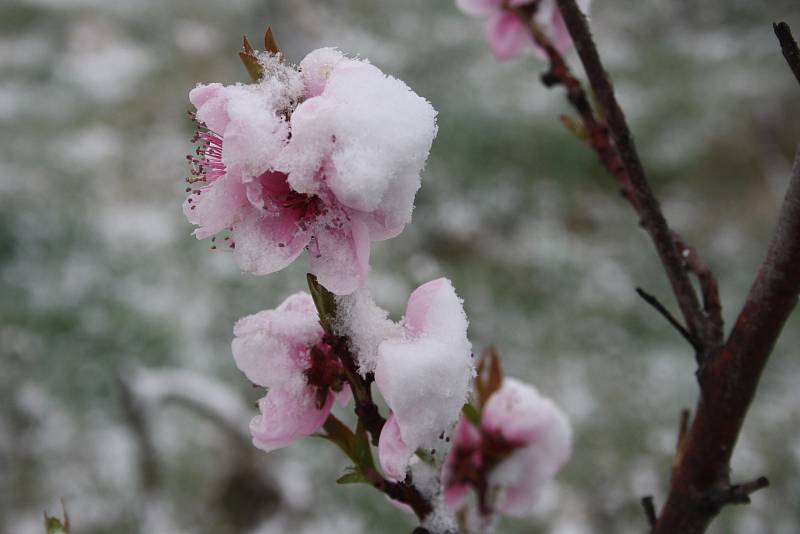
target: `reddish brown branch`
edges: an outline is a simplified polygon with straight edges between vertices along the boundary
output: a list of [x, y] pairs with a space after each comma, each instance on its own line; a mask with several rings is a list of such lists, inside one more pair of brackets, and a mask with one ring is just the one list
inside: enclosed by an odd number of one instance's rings
[[704, 365], [699, 374], [701, 396], [693, 423], [685, 439], [680, 463], [675, 471], [669, 496], [654, 532], [660, 534], [679, 532], [690, 534], [703, 532], [723, 504], [745, 501], [732, 499], [720, 502], [712, 496], [721, 494], [739, 495], [729, 481], [730, 459], [749, 406], [754, 396], [763, 369], [786, 321], [796, 304], [800, 293], [800, 152], [797, 154], [788, 190], [779, 216], [777, 229], [745, 304], [724, 347]]
[[698, 254], [694, 248], [686, 244], [678, 234], [673, 231], [673, 240], [688, 271], [695, 275], [699, 283], [703, 300], [703, 310], [705, 317], [702, 336], [706, 350], [710, 352], [721, 346], [724, 339], [724, 325], [717, 281], [715, 276], [709, 267]]
[[580, 117], [586, 132], [586, 140], [597, 155], [600, 162], [615, 179], [619, 185], [621, 194], [633, 204], [637, 212], [636, 199], [633, 194], [627, 173], [609, 135], [607, 125], [595, 115], [588, 97], [581, 83], [574, 75], [562, 55], [548, 38], [535, 23], [534, 17], [536, 5], [516, 8], [512, 9], [529, 28], [533, 40], [546, 55], [549, 62], [549, 70], [541, 76], [542, 83], [548, 87], [560, 85], [565, 88], [568, 100]]
[[[586, 21], [574, 0], [556, 0], [606, 119], [629, 180], [645, 228], [653, 239], [691, 334], [702, 338], [707, 347], [698, 374], [700, 396], [691, 428], [684, 430], [689, 417], [682, 417], [682, 426], [668, 499], [653, 529], [654, 534], [701, 534], [724, 505], [749, 502], [750, 493], [768, 485], [766, 478], [740, 485], [730, 484], [730, 460], [740, 431], [764, 367], [788, 317], [796, 305], [800, 291], [800, 150], [796, 157], [789, 188], [779, 217], [777, 230], [748, 297], [724, 346], [716, 347], [722, 338], [722, 323], [716, 279], [694, 251], [673, 236], [649, 186], [623, 113], [618, 104], [610, 81], [603, 67]], [[800, 70], [800, 54], [787, 26], [783, 24], [775, 27], [786, 58], [795, 74]], [[702, 311], [686, 270], [698, 276], [705, 305]]]
[[666, 272], [689, 332], [694, 336], [703, 339], [704, 319], [697, 296], [673, 241], [671, 232], [657, 200], [649, 185], [625, 117], [617, 101], [613, 87], [603, 67], [584, 15], [573, 0], [557, 0], [564, 20], [580, 57], [592, 88], [602, 109], [615, 146], [631, 185], [632, 194], [640, 216], [642, 225], [651, 237]]
[[364, 379], [358, 371], [355, 357], [350, 352], [348, 340], [345, 336], [328, 335], [325, 340], [332, 348], [334, 353], [338, 356], [344, 369], [345, 375], [353, 393], [356, 414], [370, 435], [372, 444], [377, 446], [385, 420], [380, 414], [378, 407], [374, 402], [371, 390], [371, 385], [374, 379], [370, 373]]

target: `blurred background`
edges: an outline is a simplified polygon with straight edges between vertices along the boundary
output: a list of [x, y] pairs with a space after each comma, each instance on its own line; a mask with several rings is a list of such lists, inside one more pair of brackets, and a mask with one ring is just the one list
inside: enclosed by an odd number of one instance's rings
[[[0, 533], [42, 533], [42, 511], [57, 513], [64, 499], [76, 533], [410, 532], [412, 522], [367, 486], [335, 486], [334, 480], [348, 464], [335, 447], [312, 438], [266, 456], [248, 444], [247, 423], [258, 395], [233, 364], [229, 345], [236, 318], [273, 306], [304, 285], [304, 260], [271, 277], [241, 275], [230, 256], [194, 239], [180, 211], [192, 129], [186, 92], [199, 81], [247, 81], [236, 54], [244, 32], [256, 43], [269, 23], [290, 60], [297, 62], [314, 47], [331, 46], [368, 58], [386, 72], [400, 77], [438, 108], [440, 128], [417, 199], [414, 223], [398, 238], [374, 246], [370, 284], [379, 302], [399, 318], [410, 290], [432, 277], [449, 276], [464, 299], [476, 351], [495, 343], [508, 373], [533, 383], [566, 408], [577, 432], [574, 457], [542, 500], [532, 520], [504, 520], [499, 532], [638, 533], [647, 530], [638, 499], [647, 493], [663, 504], [681, 409], [695, 405], [694, 360], [688, 346], [633, 290], [639, 285], [676, 309], [652, 246], [592, 153], [559, 124], [558, 114], [571, 113], [560, 90], [548, 91], [537, 80], [545, 65], [528, 54], [514, 62], [496, 63], [485, 45], [480, 21], [460, 14], [450, 0], [175, 0], [3, 0], [0, 8]], [[669, 220], [717, 271], [728, 325], [738, 311], [770, 237], [800, 131], [797, 85], [779, 52], [770, 23], [786, 19], [800, 35], [800, 5], [794, 0], [596, 1], [591, 23], [635, 132], [642, 155]], [[735, 481], [768, 475], [773, 487], [754, 496], [752, 506], [726, 509], [711, 533], [800, 533], [800, 364], [797, 314], [787, 326], [768, 367], [733, 460]]]

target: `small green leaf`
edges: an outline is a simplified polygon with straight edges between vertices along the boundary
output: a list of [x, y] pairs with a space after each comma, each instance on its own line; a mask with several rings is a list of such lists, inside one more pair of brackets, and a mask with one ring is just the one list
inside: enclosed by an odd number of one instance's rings
[[357, 467], [353, 466], [353, 467], [348, 468], [344, 474], [336, 480], [336, 483], [344, 485], [345, 484], [368, 483], [370, 482], [367, 479], [363, 474]]
[[356, 450], [356, 436], [347, 426], [334, 416], [330, 415], [326, 420], [323, 427], [327, 434], [320, 434], [321, 437], [335, 443], [351, 460], [357, 464], [360, 462]]
[[326, 333], [330, 335], [334, 333], [332, 325], [336, 315], [336, 304], [335, 297], [332, 293], [319, 283], [315, 275], [308, 273], [307, 276], [308, 286], [318, 312], [321, 324]]
[[465, 404], [462, 409], [462, 412], [465, 418], [478, 428], [480, 425], [480, 415], [477, 410], [473, 405], [469, 404]]
[[356, 464], [362, 468], [373, 468], [375, 467], [368, 435], [361, 421], [359, 421], [357, 425], [356, 432], [354, 436], [354, 453]]

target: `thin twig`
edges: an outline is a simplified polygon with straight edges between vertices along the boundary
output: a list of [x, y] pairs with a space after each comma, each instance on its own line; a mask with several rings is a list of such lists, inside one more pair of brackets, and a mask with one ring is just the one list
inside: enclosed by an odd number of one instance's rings
[[641, 504], [644, 510], [647, 521], [651, 528], [655, 527], [657, 520], [657, 513], [655, 508], [653, 496], [649, 495], [641, 498]]
[[617, 101], [613, 87], [605, 71], [584, 15], [573, 0], [557, 0], [562, 15], [582, 62], [592, 88], [601, 107], [614, 143], [630, 181], [632, 193], [638, 206], [642, 225], [651, 237], [667, 275], [690, 333], [699, 338], [704, 330], [704, 319], [697, 296], [672, 239], [672, 233], [648, 182], [625, 117]]
[[[555, 47], [552, 42], [536, 23], [534, 17], [536, 5], [510, 8], [528, 28], [534, 41], [549, 59], [549, 70], [541, 76], [542, 83], [547, 87], [562, 85], [566, 90], [568, 100], [580, 117], [586, 132], [586, 140], [597, 155], [600, 162], [615, 179], [619, 185], [621, 194], [638, 210], [627, 173], [609, 135], [608, 129], [605, 123], [595, 115], [588, 97], [580, 81], [574, 75], [562, 55]], [[562, 122], [568, 123], [562, 117]]]
[[702, 355], [704, 360], [711, 353], [722, 345], [724, 340], [724, 324], [722, 316], [722, 309], [716, 277], [694, 248], [686, 244], [678, 234], [673, 231], [673, 239], [678, 250], [685, 263], [686, 268], [695, 275], [699, 283], [703, 300], [703, 310], [705, 315], [704, 328], [702, 333], [703, 342], [707, 354]]
[[790, 68], [794, 74], [800, 84], [800, 49], [792, 34], [791, 30], [788, 24], [784, 22], [773, 23], [774, 31], [779, 41], [784, 56]]
[[697, 351], [703, 350], [701, 344], [691, 333], [689, 333], [686, 329], [656, 297], [637, 286], [636, 292], [643, 300], [649, 304], [665, 318]]

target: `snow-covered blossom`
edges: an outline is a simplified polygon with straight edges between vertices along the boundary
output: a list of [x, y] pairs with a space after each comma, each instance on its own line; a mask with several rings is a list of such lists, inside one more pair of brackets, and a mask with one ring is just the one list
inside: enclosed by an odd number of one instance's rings
[[[484, 406], [479, 429], [462, 416], [455, 434], [455, 442], [443, 471], [446, 500], [451, 507], [458, 507], [472, 487], [479, 491], [479, 505], [511, 516], [525, 516], [531, 514], [544, 486], [550, 481], [570, 457], [572, 439], [571, 428], [563, 411], [549, 399], [544, 397], [532, 386], [511, 378], [505, 378], [500, 389], [491, 396]], [[485, 502], [496, 494], [499, 499], [493, 503]]]
[[386, 477], [396, 480], [403, 479], [412, 456], [419, 448], [435, 458], [444, 458], [449, 445], [449, 434], [458, 418], [468, 393], [470, 381], [474, 373], [470, 342], [467, 338], [467, 319], [460, 300], [449, 280], [441, 278], [420, 286], [410, 295], [400, 334], [384, 341], [378, 346], [374, 374], [378, 389], [392, 412], [382, 431], [379, 441], [379, 458]]
[[400, 80], [384, 75], [378, 68], [365, 61], [348, 58], [336, 49], [324, 48], [310, 53], [296, 68], [283, 64], [277, 56], [266, 54], [259, 56], [266, 76], [256, 84], [224, 86], [218, 83], [197, 86], [189, 94], [198, 128], [195, 139], [199, 144], [189, 181], [200, 186], [192, 190], [183, 207], [188, 220], [199, 227], [193, 232], [199, 240], [228, 229], [231, 248], [241, 269], [257, 274], [267, 274], [285, 268], [305, 250], [309, 250], [310, 268], [324, 286], [336, 294], [348, 294], [361, 285], [368, 271], [370, 242], [394, 237], [410, 222], [415, 194], [420, 186], [420, 175], [436, 133], [435, 109]]
[[[531, 44], [537, 56], [544, 59], [546, 56], [539, 46], [534, 42], [529, 29], [514, 8], [536, 7], [534, 22], [549, 39], [560, 53], [566, 52], [573, 44], [561, 14], [554, 0], [456, 0], [457, 6], [467, 14], [487, 18], [485, 25], [485, 35], [488, 43], [495, 56], [503, 61], [517, 56], [526, 44]], [[588, 14], [591, 0], [577, 0], [577, 4], [584, 13]]]
[[319, 430], [328, 416], [335, 398], [343, 404], [348, 402], [351, 394], [342, 374], [340, 362], [323, 339], [324, 335], [312, 297], [306, 293], [297, 293], [287, 298], [278, 308], [242, 318], [235, 324], [232, 351], [237, 365], [254, 384], [267, 388], [267, 394], [258, 403], [261, 414], [253, 419], [250, 426], [254, 444], [266, 452], [286, 446], [298, 437], [307, 436]]

